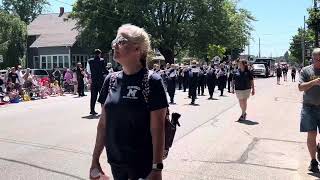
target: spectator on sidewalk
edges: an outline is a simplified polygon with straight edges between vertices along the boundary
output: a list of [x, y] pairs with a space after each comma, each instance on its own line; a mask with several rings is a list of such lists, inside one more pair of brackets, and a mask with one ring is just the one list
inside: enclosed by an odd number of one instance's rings
[[17, 71], [16, 72], [18, 76], [19, 85], [22, 87], [24, 84], [25, 80], [23, 78], [22, 66], [20, 65], [17, 66]]
[[8, 80], [10, 72], [11, 72], [11, 68], [9, 67], [8, 67], [6, 72], [4, 76], [4, 83], [6, 84]]
[[61, 79], [62, 75], [61, 71], [57, 68], [55, 68], [52, 74], [54, 78], [53, 82], [50, 82], [53, 83], [56, 81], [58, 81], [59, 86], [61, 86]]
[[86, 96], [84, 92], [84, 81], [85, 73], [82, 67], [82, 65], [79, 61], [79, 63], [77, 63], [77, 68], [76, 72], [78, 85], [78, 95], [79, 97], [83, 97]]
[[75, 72], [77, 72], [75, 67], [72, 71], [73, 72], [72, 77], [73, 75], [72, 83], [74, 87], [73, 90], [74, 91], [73, 94], [76, 95], [77, 95], [78, 89], [78, 88], [77, 73]]
[[[108, 161], [111, 166], [112, 173], [115, 180], [137, 180], [140, 178], [154, 180], [162, 179], [162, 164], [165, 133], [164, 131], [165, 117], [168, 105], [161, 77], [156, 73], [149, 74], [146, 63], [148, 54], [151, 48], [149, 35], [143, 29], [133, 25], [127, 25], [120, 26], [116, 39], [111, 43], [114, 50], [114, 59], [123, 66], [123, 71], [113, 73], [108, 76], [105, 81], [98, 101], [103, 104], [102, 112], [98, 126], [97, 137], [90, 172], [98, 171], [102, 172], [99, 162], [99, 158], [105, 145], [107, 152]], [[147, 87], [141, 84], [145, 81], [149, 81], [148, 86], [150, 90], [148, 103], [146, 104], [144, 93]]]
[[[320, 48], [314, 49], [312, 54], [313, 64], [305, 67], [301, 70], [300, 77], [299, 85], [298, 86], [299, 90], [304, 92], [303, 97], [303, 104], [301, 114], [300, 132], [307, 132], [307, 146], [310, 154], [311, 160], [309, 168], [309, 171], [317, 173], [319, 172], [318, 163], [320, 159], [320, 144], [316, 145], [317, 131], [320, 127], [320, 94], [319, 96], [320, 90]], [[316, 159], [316, 151], [318, 154], [318, 162]]]
[[238, 121], [241, 121], [246, 120], [247, 112], [246, 114], [247, 106], [247, 102], [250, 96], [250, 94], [255, 95], [255, 90], [253, 76], [252, 72], [249, 69], [247, 60], [240, 60], [238, 64], [239, 67], [237, 71], [235, 72], [234, 77], [234, 81], [233, 83], [234, 85], [232, 93], [234, 93], [235, 92], [237, 97], [239, 101], [240, 107], [242, 111], [242, 113]]
[[15, 84], [19, 82], [18, 75], [16, 71], [16, 69], [17, 68], [13, 67], [12, 66], [11, 71], [8, 75], [8, 81], [9, 81]]

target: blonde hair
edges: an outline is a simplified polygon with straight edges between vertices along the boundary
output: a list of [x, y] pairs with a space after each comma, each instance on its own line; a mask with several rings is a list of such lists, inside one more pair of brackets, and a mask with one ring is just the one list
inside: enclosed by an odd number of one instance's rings
[[151, 47], [151, 43], [149, 34], [142, 28], [139, 27], [131, 24], [125, 24], [120, 27], [119, 26], [118, 32], [123, 32], [127, 35], [129, 40], [134, 43], [138, 45], [141, 49], [142, 54], [141, 61], [142, 64], [145, 68], [146, 66], [146, 61], [149, 51], [150, 53]]
[[320, 55], [320, 48], [315, 48], [312, 53], [312, 56], [319, 55]]

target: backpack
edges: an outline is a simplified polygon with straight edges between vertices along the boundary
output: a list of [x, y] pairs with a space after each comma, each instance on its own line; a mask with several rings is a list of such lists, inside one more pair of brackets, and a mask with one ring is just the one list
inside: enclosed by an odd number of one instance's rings
[[[172, 113], [170, 119], [170, 112], [168, 107], [167, 110], [165, 118], [165, 143], [164, 150], [163, 159], [166, 159], [168, 156], [169, 150], [172, 146], [176, 131], [177, 124], [180, 128], [179, 118], [182, 116], [178, 113]], [[147, 105], [149, 102], [149, 97], [150, 93], [149, 82], [150, 76], [155, 72], [147, 70], [149, 72], [145, 72], [142, 81], [142, 92], [144, 99]], [[123, 72], [121, 70], [120, 72], [116, 72], [111, 74], [109, 82], [109, 92], [111, 88], [112, 87], [116, 87], [118, 86], [117, 81], [119, 74]]]

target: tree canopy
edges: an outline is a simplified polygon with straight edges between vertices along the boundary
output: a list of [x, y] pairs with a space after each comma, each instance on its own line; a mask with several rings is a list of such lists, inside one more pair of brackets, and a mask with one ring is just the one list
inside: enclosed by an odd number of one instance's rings
[[[298, 28], [297, 34], [293, 36], [291, 41], [290, 44], [290, 49], [289, 47], [290, 55], [289, 60], [296, 63], [301, 64], [303, 59], [302, 54], [302, 45], [304, 40], [305, 46], [305, 57], [309, 57], [307, 55], [308, 50], [310, 52], [315, 46], [315, 27], [320, 25], [320, 13], [319, 11], [312, 8], [308, 10], [309, 16], [307, 20], [306, 19], [307, 26], [307, 30], [306, 28], [305, 32], [303, 28]], [[320, 28], [318, 27], [317, 30], [319, 34]]]
[[123, 0], [119, 1], [111, 0], [78, 0], [74, 6], [73, 10], [72, 17], [78, 19], [78, 27], [81, 32], [79, 40], [89, 48], [100, 48], [107, 51], [111, 48], [110, 44], [115, 35], [117, 29], [121, 24], [130, 23], [144, 28], [151, 34], [153, 47], [158, 49], [168, 63], [174, 63], [174, 57], [178, 57], [181, 52], [189, 50], [189, 55], [204, 59], [208, 57], [209, 44], [219, 45], [230, 50], [235, 50], [240, 53], [248, 41], [251, 29], [250, 22], [254, 19], [248, 11], [236, 8], [236, 2], [231, 0], [148, 0], [141, 0], [137, 1], [131, 0]]
[[21, 21], [19, 17], [11, 15], [5, 12], [0, 10], [0, 54], [3, 55], [4, 59], [4, 63], [0, 63], [0, 66], [5, 67], [10, 66], [14, 66], [18, 64], [19, 64], [19, 59], [23, 57], [25, 49], [26, 35], [26, 24], [22, 21]]
[[23, 21], [27, 24], [31, 23], [39, 14], [41, 14], [47, 4], [48, 6], [49, 4], [47, 0], [3, 0], [3, 9], [9, 13], [13, 14], [14, 15], [18, 15], [22, 21]]

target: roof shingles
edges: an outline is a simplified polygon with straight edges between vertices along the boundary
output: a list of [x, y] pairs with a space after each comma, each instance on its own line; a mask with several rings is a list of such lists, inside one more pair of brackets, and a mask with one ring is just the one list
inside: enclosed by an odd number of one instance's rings
[[59, 14], [46, 14], [40, 15], [29, 25], [28, 26], [28, 35], [30, 36], [35, 35], [39, 36], [34, 43], [30, 46], [31, 48], [40, 47], [47, 47], [68, 46], [72, 46], [76, 42], [76, 38], [79, 33], [77, 29], [75, 29], [76, 25], [76, 21], [70, 18], [68, 18], [69, 13], [66, 13], [59, 17]]

